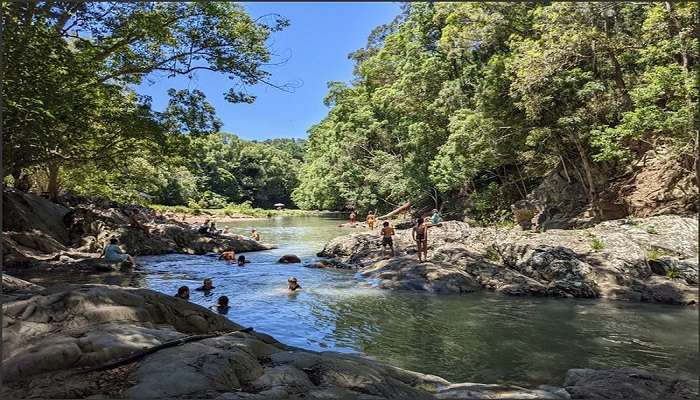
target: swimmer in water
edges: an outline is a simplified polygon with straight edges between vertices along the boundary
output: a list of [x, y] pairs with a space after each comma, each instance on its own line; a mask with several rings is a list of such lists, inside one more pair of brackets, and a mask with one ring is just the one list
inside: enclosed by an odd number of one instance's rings
[[246, 262], [245, 256], [244, 255], [240, 255], [238, 258], [237, 263], [238, 266], [244, 266], [244, 265]]
[[291, 278], [288, 278], [288, 290], [292, 292], [296, 291], [297, 290], [301, 290], [302, 288], [298, 283], [298, 282], [297, 278], [293, 277], [289, 277]]
[[200, 287], [194, 290], [208, 292], [215, 288], [213, 285], [213, 281], [209, 278], [207, 278], [203, 280], [203, 285]]
[[218, 259], [227, 261], [232, 262], [235, 260], [235, 252], [232, 250], [228, 250], [230, 251], [225, 251], [221, 253]]
[[188, 287], [186, 286], [180, 286], [182, 287], [178, 288], [177, 294], [175, 294], [175, 297], [186, 300], [190, 300], [189, 299], [190, 292]]
[[220, 296], [217, 301], [217, 305], [210, 307], [219, 313], [222, 314], [226, 314], [229, 310], [230, 309], [229, 304], [229, 298], [226, 296]]

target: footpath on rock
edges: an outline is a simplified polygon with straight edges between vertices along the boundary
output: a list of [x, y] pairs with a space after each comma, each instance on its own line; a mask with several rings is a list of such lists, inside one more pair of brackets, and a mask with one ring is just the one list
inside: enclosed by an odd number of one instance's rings
[[362, 232], [334, 238], [318, 255], [330, 258], [312, 266], [323, 268], [356, 268], [363, 277], [383, 289], [423, 290], [436, 293], [464, 293], [485, 289], [507, 295], [600, 298], [685, 305], [698, 303], [698, 219], [675, 216], [657, 216], [642, 219], [625, 219], [602, 222], [590, 228], [565, 230], [553, 229], [542, 232], [524, 231], [518, 228], [474, 227], [460, 221], [448, 221], [429, 228], [428, 259], [424, 263], [417, 260], [415, 243], [411, 237], [411, 229], [397, 230], [394, 242], [397, 249], [396, 258], [383, 255], [380, 235], [376, 232]]

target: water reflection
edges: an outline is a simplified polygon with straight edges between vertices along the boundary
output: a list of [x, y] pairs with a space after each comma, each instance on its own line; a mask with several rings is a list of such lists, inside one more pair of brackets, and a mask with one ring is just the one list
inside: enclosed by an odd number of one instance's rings
[[[441, 376], [453, 381], [502, 382], [528, 385], [544, 383], [559, 384], [568, 368], [603, 367], [637, 367], [667, 371], [696, 378], [698, 373], [698, 330], [697, 310], [690, 308], [618, 302], [524, 298], [506, 298], [480, 293], [458, 296], [435, 296], [417, 293], [383, 291], [371, 288], [364, 282], [356, 280], [351, 272], [304, 268], [300, 265], [282, 265], [275, 262], [283, 254], [295, 254], [310, 263], [328, 238], [348, 232], [337, 227], [338, 221], [315, 218], [280, 218], [227, 225], [235, 233], [248, 234], [253, 226], [260, 232], [263, 241], [276, 243], [281, 248], [263, 252], [244, 253], [251, 263], [239, 268], [213, 257], [174, 255], [143, 258], [151, 274], [147, 277], [147, 285], [165, 293], [173, 293], [181, 284], [197, 288], [205, 277], [212, 278], [216, 287], [209, 298], [193, 290], [191, 301], [210, 307], [220, 295], [229, 296], [231, 303], [227, 316], [238, 323], [272, 335], [285, 343], [314, 350], [332, 350], [346, 352], [360, 352], [400, 367]], [[304, 290], [292, 293], [286, 290], [288, 276], [296, 276]]]

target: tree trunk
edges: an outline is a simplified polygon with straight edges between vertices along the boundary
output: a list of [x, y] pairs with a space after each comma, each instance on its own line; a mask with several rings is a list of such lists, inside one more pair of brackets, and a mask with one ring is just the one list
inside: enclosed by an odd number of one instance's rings
[[49, 200], [56, 201], [58, 197], [59, 185], [58, 179], [59, 175], [60, 168], [59, 164], [55, 163], [48, 164], [48, 184], [47, 191], [49, 195]]
[[632, 102], [627, 89], [626, 84], [624, 80], [621, 67], [615, 55], [611, 49], [608, 49], [607, 53], [611, 62], [613, 66], [613, 79], [621, 94], [624, 108], [625, 111], [628, 111], [632, 109]]
[[411, 202], [407, 202], [389, 213], [379, 217], [378, 219], [386, 219], [403, 211], [405, 211], [409, 209], [411, 205]]
[[597, 199], [597, 195], [596, 186], [594, 182], [593, 175], [593, 168], [588, 157], [587, 153], [584, 148], [580, 140], [576, 134], [572, 134], [572, 138], [580, 156], [584, 170], [586, 179], [588, 184], [588, 189], [589, 199], [593, 204]]

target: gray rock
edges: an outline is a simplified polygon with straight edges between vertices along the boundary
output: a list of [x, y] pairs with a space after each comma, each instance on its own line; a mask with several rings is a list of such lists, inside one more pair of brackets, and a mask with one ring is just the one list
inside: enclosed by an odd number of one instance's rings
[[310, 268], [315, 268], [324, 269], [328, 268], [335, 269], [343, 269], [350, 270], [358, 268], [351, 264], [345, 263], [336, 259], [332, 258], [333, 259], [322, 259], [317, 262], [309, 264], [304, 265], [305, 267]]
[[301, 259], [298, 256], [289, 254], [288, 255], [284, 255], [278, 259], [277, 263], [282, 263], [286, 264], [293, 263], [301, 263]]
[[[411, 230], [397, 230], [394, 241], [398, 256], [390, 261], [382, 253], [380, 236], [372, 233], [357, 233], [335, 238], [327, 243], [319, 255], [358, 267], [362, 276], [372, 280], [383, 288], [433, 291], [437, 293], [450, 293], [474, 290], [481, 287], [509, 295], [551, 296], [555, 297], [604, 298], [676, 304], [694, 304], [698, 298], [697, 270], [698, 266], [698, 227], [696, 219], [673, 216], [656, 216], [631, 223], [627, 220], [606, 221], [590, 228], [565, 230], [551, 229], [543, 233], [525, 232], [518, 229], [503, 229], [495, 227], [471, 228], [465, 222], [447, 221], [428, 229], [428, 263], [419, 263], [414, 255], [416, 247], [411, 237]], [[654, 274], [645, 255], [652, 249], [664, 252], [663, 265], [655, 268], [658, 275]], [[673, 265], [675, 278], [668, 278], [666, 273]]]
[[696, 399], [698, 395], [698, 387], [697, 382], [667, 376], [637, 369], [614, 369], [610, 370], [572, 369], [567, 372], [564, 385], [566, 390], [570, 394], [572, 399], [588, 399], [592, 400], [603, 399], [627, 399], [631, 400], [658, 399], [678, 400], [683, 399]]

